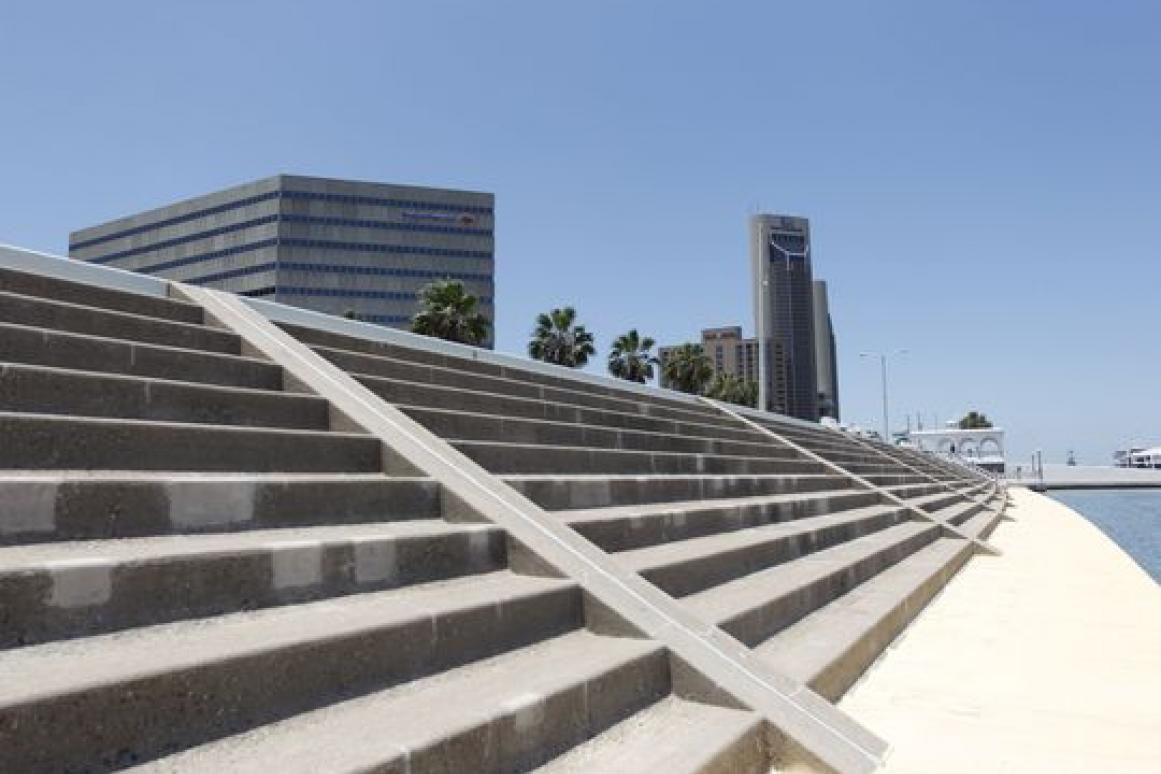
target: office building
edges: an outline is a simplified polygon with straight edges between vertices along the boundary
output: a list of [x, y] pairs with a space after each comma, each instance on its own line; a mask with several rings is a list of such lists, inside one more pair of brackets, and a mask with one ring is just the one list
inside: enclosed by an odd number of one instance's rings
[[[485, 193], [284, 175], [279, 175], [72, 232], [68, 251], [72, 258], [140, 272], [404, 329], [417, 309], [417, 292], [431, 281], [447, 278], [462, 281], [468, 292], [480, 298], [480, 310], [494, 325], [494, 195]], [[492, 347], [492, 333], [483, 345]]]
[[817, 379], [818, 401], [818, 418], [829, 417], [840, 421], [836, 346], [832, 319], [829, 312], [828, 290], [825, 280], [813, 280], [813, 302], [815, 345], [815, 360]]
[[750, 235], [754, 306], [757, 337], [768, 342], [765, 379], [766, 409], [811, 421], [819, 419], [817, 374], [815, 361], [814, 298], [811, 263], [809, 222], [804, 218], [766, 214], [751, 217]]
[[[743, 338], [741, 326], [726, 326], [701, 330], [700, 342], [704, 352], [711, 361], [716, 372], [729, 374], [750, 381], [756, 381], [759, 374], [757, 342], [755, 338]], [[675, 347], [667, 346], [659, 348], [659, 359], [661, 363], [661, 387], [671, 387], [664, 375], [664, 365]]]

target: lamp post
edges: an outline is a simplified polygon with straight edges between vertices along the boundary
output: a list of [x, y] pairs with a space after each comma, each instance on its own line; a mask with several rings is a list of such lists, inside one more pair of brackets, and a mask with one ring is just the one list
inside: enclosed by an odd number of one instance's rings
[[860, 353], [860, 358], [871, 357], [879, 357], [881, 368], [882, 400], [883, 438], [884, 443], [890, 443], [889, 424], [888, 399], [887, 363], [888, 355], [895, 356], [903, 355], [907, 353], [908, 349], [898, 349], [891, 353], [865, 352]]

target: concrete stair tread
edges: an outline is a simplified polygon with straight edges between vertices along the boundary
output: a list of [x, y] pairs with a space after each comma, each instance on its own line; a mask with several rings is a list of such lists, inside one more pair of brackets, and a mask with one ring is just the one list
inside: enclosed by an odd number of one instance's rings
[[107, 469], [88, 469], [12, 470], [0, 470], [0, 482], [35, 483], [115, 483], [139, 481], [160, 482], [188, 482], [229, 484], [242, 483], [284, 483], [398, 481], [428, 482], [432, 479], [422, 476], [398, 476], [377, 472], [274, 472], [214, 471]]
[[937, 494], [944, 490], [941, 484], [933, 482], [914, 484], [894, 484], [876, 487], [903, 499], [906, 500], [930, 494]]
[[962, 532], [968, 536], [973, 538], [978, 537], [1003, 516], [990, 508], [993, 507], [998, 507], [1000, 503], [994, 502], [982, 508], [958, 526]]
[[[662, 452], [664, 443], [697, 442], [726, 445], [730, 447], [750, 447], [756, 458], [801, 459], [795, 451], [770, 439], [745, 441], [728, 438], [715, 438], [707, 436], [691, 436], [678, 433], [629, 428], [615, 428], [606, 426], [539, 418], [505, 416], [482, 412], [440, 408], [406, 403], [397, 403], [399, 408], [410, 414], [437, 415], [453, 420], [457, 418], [491, 421], [497, 426], [497, 437], [509, 438], [511, 427], [547, 430], [559, 429], [598, 432], [618, 441], [617, 445], [604, 447], [645, 451], [656, 448]], [[657, 442], [658, 447], [635, 446], [625, 446], [620, 443], [625, 439], [637, 439]], [[462, 441], [485, 441], [491, 438], [457, 437]]]
[[682, 601], [689, 606], [692, 612], [706, 620], [720, 623], [766, 602], [775, 594], [789, 595], [822, 577], [843, 569], [894, 544], [901, 543], [925, 530], [934, 530], [938, 527], [922, 522], [905, 522], [872, 534], [803, 556], [797, 559], [685, 597]]
[[[718, 417], [714, 413], [695, 403], [684, 406], [668, 401], [653, 402], [650, 395], [643, 395], [627, 390], [620, 394], [615, 394], [612, 387], [586, 391], [583, 382], [568, 386], [535, 382], [498, 375], [465, 372], [459, 369], [431, 364], [420, 364], [399, 358], [355, 352], [323, 346], [314, 346], [314, 350], [328, 359], [345, 356], [352, 359], [367, 358], [386, 366], [399, 365], [406, 369], [420, 369], [435, 372], [447, 380], [431, 379], [427, 382], [434, 385], [452, 386], [456, 384], [474, 383], [478, 386], [486, 385], [485, 391], [511, 395], [523, 393], [521, 397], [568, 402], [570, 397], [575, 400], [606, 401], [611, 404], [623, 406], [628, 411], [643, 413], [641, 404], [647, 404], [667, 412], [692, 417]], [[355, 366], [348, 371], [355, 377], [392, 378], [382, 373], [368, 373]]]
[[625, 473], [575, 474], [554, 472], [546, 474], [499, 474], [498, 478], [549, 511], [598, 508], [639, 503], [687, 501], [696, 499], [713, 500], [725, 498], [826, 490], [830, 491], [849, 488], [850, 482], [845, 476], [826, 473]]
[[268, 390], [281, 387], [281, 369], [265, 360], [235, 353], [217, 352], [11, 323], [0, 321], [0, 359], [21, 364], [78, 368], [81, 364], [92, 372], [130, 374], [151, 377], [171, 377], [176, 373], [184, 373], [191, 382], [232, 386], [261, 385]]
[[206, 424], [111, 417], [92, 417], [45, 414], [34, 412], [0, 411], [0, 420], [29, 418], [52, 423], [58, 423], [63, 427], [72, 424], [81, 424], [97, 427], [126, 425], [147, 428], [166, 428], [187, 430], [192, 433], [212, 433], [217, 432], [262, 435], [267, 435], [272, 438], [285, 437], [300, 437], [304, 438], [317, 437], [342, 438], [364, 440], [369, 437], [366, 433], [345, 431], [317, 430], [301, 428], [263, 427]]
[[[599, 636], [585, 631], [577, 631], [392, 688], [331, 705], [213, 742], [135, 769], [141, 772], [224, 772], [264, 774], [273, 768], [285, 774], [322, 772], [411, 771], [411, 762], [425, 753], [440, 755], [440, 744], [488, 728], [487, 740], [497, 744], [502, 724], [511, 724], [513, 732], [533, 734], [542, 723], [567, 722], [550, 716], [548, 703], [574, 686], [587, 686], [599, 678], [644, 658], [656, 657], [662, 649], [650, 641]], [[446, 771], [466, 771], [465, 766], [479, 766], [478, 770], [492, 770], [487, 760], [449, 762]]]
[[535, 770], [538, 774], [580, 774], [588, 772], [636, 772], [640, 774], [698, 774], [722, 763], [724, 756], [737, 746], [750, 742], [750, 753], [730, 762], [732, 774], [742, 774], [760, 770], [748, 767], [765, 759], [758, 735], [762, 726], [762, 720], [754, 713], [686, 700], [671, 696], [630, 717], [596, 737]]
[[889, 505], [874, 505], [767, 525], [661, 544], [617, 553], [617, 558], [628, 567], [639, 573], [645, 573], [652, 569], [698, 560], [747, 548], [757, 544], [810, 533], [816, 530], [876, 517], [900, 509]]
[[947, 489], [941, 485], [938, 490], [929, 494], [902, 498], [908, 505], [925, 510], [934, 505], [941, 508], [951, 504], [970, 502], [971, 489]]
[[[691, 396], [662, 389], [639, 385], [607, 377], [597, 380], [578, 379], [576, 370], [561, 366], [550, 366], [548, 370], [513, 362], [502, 364], [446, 352], [438, 354], [401, 343], [369, 342], [341, 334], [325, 333], [307, 328], [291, 325], [282, 327], [320, 354], [331, 353], [348, 356], [351, 362], [362, 361], [371, 364], [385, 362], [457, 374], [467, 374], [470, 378], [481, 377], [504, 383], [518, 382], [526, 386], [565, 391], [590, 396], [624, 400], [640, 404], [645, 402], [661, 408], [719, 418], [720, 413]], [[346, 367], [348, 373], [362, 373], [358, 367]]]
[[[192, 355], [219, 360], [223, 362], [235, 362], [240, 361], [268, 367], [277, 368], [267, 360], [250, 355], [228, 352], [219, 352], [116, 337], [112, 336], [53, 329], [35, 325], [29, 325], [7, 321], [0, 321], [0, 335], [8, 330], [30, 331], [40, 333], [48, 333], [52, 335], [85, 342], [103, 342], [124, 345], [154, 351], [166, 352], [186, 356]], [[205, 327], [198, 325], [190, 325], [198, 328]]]
[[441, 611], [505, 604], [514, 599], [569, 588], [568, 581], [516, 575], [506, 570], [483, 575], [439, 581], [386, 591], [231, 614], [200, 620], [163, 624], [78, 639], [35, 645], [0, 653], [0, 707], [8, 707], [103, 686], [128, 683], [149, 676], [177, 672], [277, 650], [334, 640], [360, 632], [400, 625], [417, 620], [428, 620]]
[[[119, 383], [140, 383], [187, 388], [213, 394], [231, 395], [236, 394], [281, 398], [297, 402], [317, 402], [325, 399], [304, 393], [286, 392], [277, 389], [227, 385], [161, 377], [132, 374], [113, 373], [68, 367], [12, 362], [0, 360], [0, 376], [6, 372], [19, 371], [65, 376], [82, 376], [98, 382]], [[265, 362], [255, 360], [256, 364]]]
[[177, 558], [216, 554], [234, 554], [279, 548], [379, 540], [404, 540], [418, 538], [499, 532], [499, 528], [486, 524], [450, 523], [437, 518], [415, 520], [252, 530], [243, 532], [167, 535], [99, 540], [69, 541], [0, 547], [0, 575], [39, 569], [51, 569], [54, 565], [84, 562], [112, 564], [163, 562]]
[[[238, 354], [240, 345], [239, 340], [235, 334], [199, 323], [182, 322], [161, 318], [27, 295], [0, 290], [0, 317], [3, 321], [95, 335], [109, 335], [101, 330], [126, 328], [133, 331], [135, 337], [132, 341], [153, 342], [162, 339], [185, 338], [190, 349]], [[9, 304], [27, 309], [35, 309], [38, 313], [53, 312], [43, 317], [46, 324], [31, 323], [21, 315], [11, 316], [6, 309]], [[198, 340], [201, 345], [193, 345]]]
[[[679, 419], [648, 414], [553, 401], [550, 405], [556, 410], [561, 409], [585, 416], [586, 423], [600, 426], [621, 427], [615, 420], [624, 419], [647, 423], [660, 432], [667, 432], [658, 428], [672, 428], [675, 424], [700, 429], [706, 432], [724, 433], [718, 437], [724, 440], [734, 438], [757, 442], [773, 439], [747, 428], [732, 424], [724, 419], [719, 423], [706, 422], [713, 416], [699, 416], [688, 419]], [[373, 391], [377, 384], [410, 388], [421, 394], [441, 393], [451, 396], [470, 395], [473, 400], [486, 402], [495, 406], [495, 411], [475, 413], [488, 413], [502, 417], [526, 417], [535, 418], [540, 415], [532, 413], [520, 414], [505, 411], [505, 404], [513, 403], [534, 409], [547, 403], [541, 399], [481, 391], [475, 391], [453, 386], [408, 381], [363, 374], [350, 374]], [[396, 405], [419, 405], [426, 408], [429, 404], [417, 404], [412, 400], [391, 400]], [[463, 405], [463, 398], [455, 400], [455, 406]]]
[[967, 545], [964, 541], [950, 538], [939, 539], [872, 577], [842, 596], [780, 632], [755, 648], [753, 652], [773, 669], [793, 679], [810, 684], [841, 654], [851, 647], [877, 623], [905, 600], [933, 575], [950, 563]]
[[128, 419], [237, 426], [325, 429], [327, 422], [326, 400], [316, 396], [265, 389], [219, 385], [187, 381], [35, 365], [0, 363], [0, 408], [12, 412]]
[[955, 525], [967, 518], [967, 516], [977, 511], [981, 507], [978, 503], [968, 500], [950, 504], [930, 513], [933, 518]]
[[382, 470], [382, 443], [369, 434], [306, 429], [95, 417], [0, 411], [0, 436], [8, 435], [9, 444], [0, 446], [0, 469], [75, 469], [87, 467], [125, 470], [256, 471], [333, 472]]
[[711, 458], [729, 460], [748, 460], [787, 462], [800, 462], [800, 460], [782, 460], [767, 457], [714, 453], [677, 451], [609, 448], [596, 446], [528, 443], [448, 438], [446, 442], [459, 446], [495, 447], [500, 450], [511, 449], [540, 449], [552, 451], [614, 453], [629, 456], [658, 456]]
[[11, 269], [0, 269], [0, 290], [59, 301], [69, 301], [116, 311], [130, 311], [128, 307], [136, 308], [136, 313], [148, 316], [200, 324], [204, 313], [200, 306], [183, 300], [162, 296], [147, 295], [126, 290], [114, 289]]
[[764, 480], [808, 480], [835, 479], [840, 477], [827, 473], [795, 473], [791, 474], [777, 473], [734, 474], [727, 473], [715, 474], [666, 474], [662, 473], [626, 474], [553, 474], [530, 473], [532, 474], [504, 474], [500, 476], [503, 480], [516, 482], [527, 481], [619, 481], [638, 481], [644, 479], [679, 480], [727, 481], [733, 479]]
[[814, 492], [779, 494], [731, 498], [659, 502], [562, 511], [557, 512], [562, 521], [574, 527], [590, 523], [621, 519], [646, 518], [651, 516], [691, 512], [712, 508], [736, 508], [754, 505], [795, 502], [802, 500], [828, 499], [866, 491], [855, 489], [845, 490], [839, 489]]

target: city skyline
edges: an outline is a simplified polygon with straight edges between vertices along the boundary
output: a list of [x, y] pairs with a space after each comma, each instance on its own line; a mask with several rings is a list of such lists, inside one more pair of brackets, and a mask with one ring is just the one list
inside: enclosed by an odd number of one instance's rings
[[[1101, 398], [1111, 382], [1154, 383], [1161, 375], [1152, 311], [1161, 277], [1153, 220], [1161, 192], [1161, 108], [1154, 97], [1161, 83], [1155, 40], [1161, 10], [1145, 2], [1118, 2], [1087, 10], [1047, 2], [938, 6], [916, 2], [842, 9], [739, 4], [711, 9], [645, 3], [549, 9], [521, 3], [486, 9], [450, 4], [385, 9], [338, 5], [327, 12], [287, 14], [281, 4], [257, 2], [234, 8], [225, 35], [218, 17], [136, 2], [109, 9], [77, 5], [63, 18], [45, 6], [15, 5], [0, 11], [4, 98], [15, 116], [0, 154], [9, 184], [0, 195], [0, 241], [65, 255], [69, 230], [278, 172], [493, 191], [496, 195], [497, 350], [522, 353], [537, 312], [572, 303], [604, 353], [615, 336], [634, 327], [662, 342], [694, 340], [705, 323], [750, 320], [745, 215], [756, 210], [805, 213], [814, 226], [815, 272], [830, 279], [844, 422], [879, 425], [879, 372], [859, 351], [910, 350], [891, 370], [892, 424], [917, 411], [946, 420], [975, 407], [1008, 431], [1009, 458], [1016, 463], [1041, 448], [1047, 461], [1111, 462], [1111, 452], [1132, 443], [1157, 444], [1161, 410], [1148, 402]], [[254, 89], [239, 86], [238, 72], [278, 60], [279, 76]], [[776, 27], [795, 30], [771, 48], [767, 33]], [[41, 41], [50, 35], [60, 56], [44, 57]], [[198, 50], [197, 62], [174, 51]]]

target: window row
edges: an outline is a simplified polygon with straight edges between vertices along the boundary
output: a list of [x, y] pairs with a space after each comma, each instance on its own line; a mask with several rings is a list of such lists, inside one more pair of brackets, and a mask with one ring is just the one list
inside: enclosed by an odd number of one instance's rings
[[[282, 287], [278, 287], [277, 292], [281, 295], [320, 297], [364, 298], [406, 301], [415, 301], [418, 296], [417, 292], [408, 292], [350, 289], [344, 288]], [[492, 296], [478, 296], [481, 305], [491, 305], [493, 300]]]
[[488, 207], [360, 196], [277, 190], [210, 207], [206, 207], [180, 215], [121, 230], [90, 239], [71, 243], [70, 250], [80, 249], [116, 239], [148, 232], [164, 227], [183, 223], [280, 198], [341, 202], [393, 207], [404, 207], [458, 213], [493, 214], [492, 208]]
[[184, 244], [283, 221], [330, 226], [346, 226], [404, 232], [416, 232], [492, 236], [490, 229], [476, 229], [401, 223], [295, 215], [280, 215], [274, 214], [223, 226], [119, 251], [90, 259], [94, 263], [105, 263], [123, 258], [178, 246]]
[[217, 206], [201, 209], [185, 214], [122, 230], [91, 239], [70, 244], [70, 250], [83, 248], [120, 238], [148, 232], [164, 227], [178, 224], [225, 212], [278, 198], [280, 192], [274, 191], [267, 193], [233, 201]]
[[492, 214], [492, 207], [450, 203], [441, 203], [376, 197], [372, 196], [295, 191], [283, 191], [285, 198], [300, 199], [393, 207], [404, 207], [437, 211], [456, 212], [467, 212], [479, 214]]

